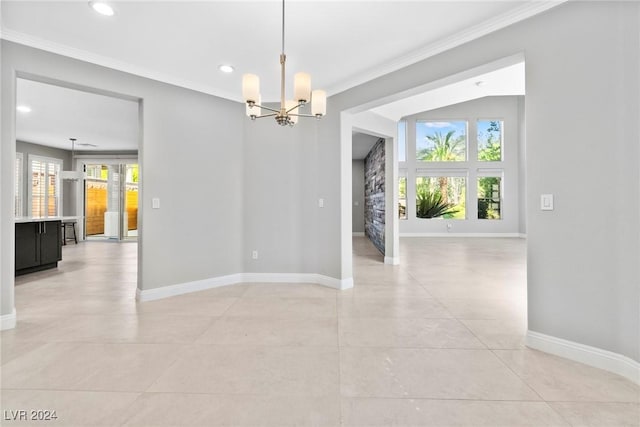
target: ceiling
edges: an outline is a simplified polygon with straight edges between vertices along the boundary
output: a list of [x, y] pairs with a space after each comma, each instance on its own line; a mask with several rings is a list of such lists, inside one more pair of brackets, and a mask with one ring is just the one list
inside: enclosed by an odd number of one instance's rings
[[[271, 101], [279, 99], [279, 56], [281, 45], [281, 3], [277, 1], [112, 1], [115, 11], [113, 18], [99, 15], [90, 8], [87, 1], [20, 1], [2, 0], [1, 5], [1, 34], [3, 38], [234, 100], [241, 100], [241, 74], [251, 72], [261, 76], [262, 100]], [[312, 74], [312, 87], [325, 89], [331, 95], [546, 10], [562, 2], [558, 0], [527, 1], [523, 0], [415, 1], [378, 0], [360, 1], [329, 1], [289, 0], [286, 4], [286, 30], [287, 80], [291, 87], [293, 73], [304, 70]], [[224, 74], [217, 69], [220, 64], [231, 64], [236, 68], [233, 74]]]
[[452, 78], [450, 82], [442, 82], [427, 90], [421, 91], [414, 95], [401, 97], [398, 101], [389, 102], [381, 106], [371, 109], [375, 113], [395, 121], [410, 115], [480, 98], [490, 96], [512, 96], [525, 94], [525, 64], [523, 59], [511, 65], [503, 65], [495, 64], [498, 68], [488, 72], [469, 72], [470, 76], [459, 76], [459, 78]]
[[365, 158], [375, 144], [380, 138], [375, 136], [370, 135], [358, 132], [352, 132], [352, 160], [361, 160]]
[[17, 85], [17, 106], [25, 105], [31, 107], [31, 113], [16, 112], [16, 139], [22, 141], [69, 150], [71, 150], [71, 142], [69, 138], [76, 138], [76, 151], [121, 151], [138, 150], [138, 106], [137, 102], [42, 83], [18, 78]]
[[[250, 72], [260, 75], [262, 99], [270, 102], [279, 98], [279, 56], [281, 44], [281, 3], [277, 1], [114, 1], [115, 16], [107, 17], [95, 13], [85, 0], [59, 1], [22, 1], [2, 0], [0, 34], [2, 38], [79, 59], [241, 102], [241, 74]], [[561, 4], [565, 0], [496, 0], [442, 1], [350, 0], [336, 1], [287, 0], [286, 12], [287, 94], [292, 92], [292, 77], [295, 72], [306, 71], [312, 75], [312, 88], [322, 88], [332, 95]], [[82, 147], [83, 150], [137, 150], [137, 104], [131, 101], [21, 80], [17, 95], [19, 103], [30, 102], [32, 113], [17, 113], [17, 137], [21, 140], [69, 149], [69, 136], [98, 147]], [[511, 64], [482, 70], [390, 99], [372, 110], [395, 121], [404, 116], [484, 96], [524, 94], [524, 64]], [[225, 75], [217, 69], [220, 64], [232, 64], [236, 71]]]

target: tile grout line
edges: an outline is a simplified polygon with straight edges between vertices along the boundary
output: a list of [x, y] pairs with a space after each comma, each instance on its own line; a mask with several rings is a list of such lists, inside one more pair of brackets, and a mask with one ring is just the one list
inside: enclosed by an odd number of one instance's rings
[[[494, 356], [498, 360], [521, 381], [540, 398], [540, 400], [548, 404], [548, 403], [538, 391], [523, 378], [513, 369], [501, 358], [497, 355], [494, 349], [488, 349]], [[521, 350], [508, 350], [511, 351], [523, 351]]]

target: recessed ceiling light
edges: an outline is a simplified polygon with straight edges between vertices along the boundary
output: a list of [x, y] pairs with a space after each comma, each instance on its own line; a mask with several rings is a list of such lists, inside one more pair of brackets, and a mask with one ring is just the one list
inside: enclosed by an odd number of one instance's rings
[[231, 73], [234, 71], [234, 67], [230, 65], [223, 64], [218, 67], [221, 72], [227, 73]]
[[114, 14], [114, 9], [108, 4], [104, 2], [98, 1], [90, 1], [89, 4], [96, 12], [102, 15], [109, 16], [113, 16]]
[[32, 111], [32, 110], [29, 106], [25, 105], [20, 105], [16, 107], [16, 110], [22, 113], [28, 113]]

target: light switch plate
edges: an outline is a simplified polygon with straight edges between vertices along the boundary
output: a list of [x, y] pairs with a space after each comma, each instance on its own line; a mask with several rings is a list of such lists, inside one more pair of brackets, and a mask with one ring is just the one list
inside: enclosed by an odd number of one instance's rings
[[318, 200], [318, 204], [319, 208], [324, 208], [324, 200], [325, 199], [321, 198]]
[[159, 209], [160, 207], [160, 199], [158, 198], [152, 198], [152, 209]]
[[541, 210], [545, 210], [550, 211], [554, 209], [554, 199], [553, 194], [542, 194], [541, 197]]

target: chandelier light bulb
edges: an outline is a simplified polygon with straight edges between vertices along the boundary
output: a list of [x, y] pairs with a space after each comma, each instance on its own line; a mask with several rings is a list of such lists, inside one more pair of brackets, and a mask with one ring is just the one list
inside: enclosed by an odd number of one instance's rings
[[244, 100], [248, 103], [257, 103], [260, 95], [259, 94], [260, 90], [259, 77], [254, 74], [244, 74], [243, 77], [242, 91]]
[[312, 115], [318, 118], [323, 117], [326, 113], [326, 92], [323, 90], [313, 90], [311, 98], [311, 103]]
[[306, 103], [309, 101], [311, 92], [311, 78], [309, 74], [301, 72], [294, 74], [294, 100], [298, 101], [298, 103]]
[[[242, 95], [246, 105], [245, 113], [252, 119], [267, 117], [274, 117], [278, 124], [284, 126], [292, 126], [298, 122], [299, 117], [314, 117], [319, 119], [326, 114], [326, 92], [321, 90], [311, 91], [311, 78], [309, 74], [301, 72], [294, 74], [294, 96], [292, 100], [285, 100], [285, 79], [286, 73], [285, 66], [286, 62], [285, 47], [285, 0], [282, 0], [282, 50], [280, 56], [280, 72], [281, 76], [280, 87], [280, 104], [278, 109], [261, 104], [259, 78], [256, 74], [244, 74], [242, 82]], [[302, 113], [301, 109], [310, 99], [312, 104], [311, 108], [312, 114]], [[261, 113], [266, 110], [266, 115]]]

